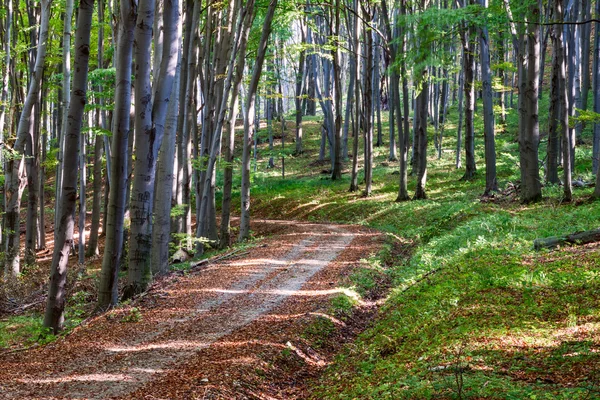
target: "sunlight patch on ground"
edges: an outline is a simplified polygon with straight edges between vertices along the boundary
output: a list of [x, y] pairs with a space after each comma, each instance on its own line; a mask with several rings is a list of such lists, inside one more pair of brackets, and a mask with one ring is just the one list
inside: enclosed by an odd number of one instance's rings
[[49, 383], [72, 382], [76, 381], [87, 382], [108, 382], [131, 381], [132, 377], [128, 375], [124, 374], [115, 374], [99, 373], [97, 374], [79, 375], [60, 377], [55, 378], [35, 379], [19, 379], [16, 381], [23, 383], [36, 383], [40, 384]]
[[125, 346], [121, 347], [117, 346], [113, 347], [107, 347], [106, 350], [110, 352], [120, 353], [131, 352], [139, 352], [151, 350], [162, 350], [171, 349], [175, 350], [190, 349], [200, 349], [208, 347], [210, 343], [194, 341], [171, 341], [169, 342], [157, 343], [153, 343], [134, 346]]

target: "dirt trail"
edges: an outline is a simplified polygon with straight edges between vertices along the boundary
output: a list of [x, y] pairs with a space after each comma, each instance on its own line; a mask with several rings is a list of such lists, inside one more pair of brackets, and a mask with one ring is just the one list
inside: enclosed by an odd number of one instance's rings
[[[273, 234], [262, 246], [254, 248], [242, 258], [232, 259], [208, 265], [198, 272], [170, 279], [134, 305], [136, 309], [126, 308], [98, 317], [66, 338], [42, 348], [0, 357], [0, 398], [20, 399], [193, 398], [283, 398], [294, 393], [302, 397], [293, 387], [282, 392], [274, 383], [243, 381], [243, 375], [265, 363], [270, 363], [285, 349], [295, 353], [303, 366], [323, 366], [326, 362], [312, 349], [301, 349], [289, 341], [299, 338], [299, 330], [318, 315], [328, 308], [328, 299], [342, 291], [337, 285], [342, 275], [360, 260], [379, 238], [375, 233], [354, 227], [269, 221], [263, 221], [263, 229]], [[264, 388], [270, 386], [271, 395], [267, 396]]]

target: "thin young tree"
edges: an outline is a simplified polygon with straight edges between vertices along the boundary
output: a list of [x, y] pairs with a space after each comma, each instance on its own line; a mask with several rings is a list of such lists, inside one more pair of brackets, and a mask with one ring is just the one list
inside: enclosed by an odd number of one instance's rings
[[255, 99], [266, 53], [268, 40], [271, 30], [271, 26], [278, 0], [271, 0], [266, 13], [253, 71], [248, 91], [245, 110], [246, 114], [244, 118], [244, 134], [242, 160], [242, 177], [241, 200], [241, 208], [239, 241], [243, 241], [248, 239], [250, 235], [250, 154], [251, 144], [254, 138], [255, 128], [253, 124], [255, 115]]

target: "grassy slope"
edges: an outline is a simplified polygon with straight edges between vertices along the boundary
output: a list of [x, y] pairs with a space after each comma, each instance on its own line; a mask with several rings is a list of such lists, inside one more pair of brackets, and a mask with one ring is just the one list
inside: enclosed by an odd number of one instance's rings
[[[329, 164], [315, 165], [319, 124], [315, 120], [305, 123], [307, 154], [286, 161], [286, 180], [280, 179], [280, 170], [264, 170], [265, 152], [259, 160], [258, 171], [254, 176], [253, 215], [274, 218], [290, 218], [363, 224], [389, 232], [392, 241], [398, 241], [413, 251], [408, 259], [397, 257], [397, 262], [385, 272], [393, 279], [393, 289], [375, 324], [332, 365], [315, 391], [315, 398], [372, 399], [423, 398], [598, 398], [600, 337], [599, 252], [595, 246], [538, 253], [532, 252], [532, 241], [536, 238], [600, 227], [600, 208], [590, 198], [591, 189], [576, 189], [574, 204], [562, 204], [560, 187], [544, 187], [544, 202], [525, 206], [509, 196], [498, 196], [495, 202], [482, 202], [480, 198], [484, 185], [483, 141], [480, 135], [476, 137], [478, 176], [472, 183], [459, 181], [463, 172], [454, 168], [455, 125], [447, 124], [443, 158], [437, 161], [431, 146], [428, 179], [428, 200], [395, 203], [397, 185], [396, 164], [386, 161], [387, 148], [377, 149], [373, 196], [365, 199], [358, 193], [348, 193], [349, 174], [340, 182], [332, 182], [319, 172]], [[512, 109], [505, 132], [497, 132], [498, 178], [501, 187], [518, 180], [518, 149], [515, 139], [517, 112]], [[575, 176], [591, 181], [589, 147], [578, 149]]]

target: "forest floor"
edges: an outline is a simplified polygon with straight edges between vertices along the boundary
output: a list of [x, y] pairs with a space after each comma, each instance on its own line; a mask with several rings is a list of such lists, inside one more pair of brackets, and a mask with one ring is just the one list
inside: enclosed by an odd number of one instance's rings
[[328, 365], [341, 346], [365, 328], [377, 307], [377, 301], [363, 301], [346, 286], [348, 275], [358, 268], [369, 268], [364, 258], [381, 248], [383, 236], [375, 230], [353, 226], [263, 220], [253, 223], [254, 230], [267, 238], [198, 266], [179, 271], [157, 280], [147, 293], [134, 301], [87, 320], [68, 335], [48, 344], [31, 349], [0, 353], [0, 399], [94, 399], [117, 398], [145, 399], [279, 398], [306, 397], [307, 383]]

